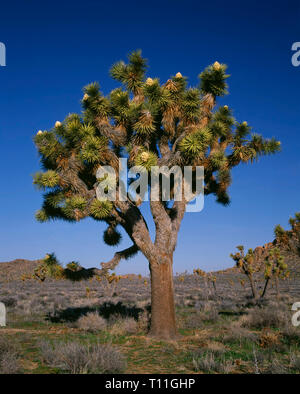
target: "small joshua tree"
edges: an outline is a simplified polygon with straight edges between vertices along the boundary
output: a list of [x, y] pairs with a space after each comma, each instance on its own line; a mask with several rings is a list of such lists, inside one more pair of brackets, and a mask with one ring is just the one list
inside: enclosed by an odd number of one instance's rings
[[210, 293], [208, 284], [208, 280], [206, 272], [202, 270], [199, 268], [193, 270], [194, 275], [199, 278], [203, 278], [204, 282], [205, 290], [206, 299], [208, 300], [209, 294]]
[[43, 282], [47, 277], [55, 279], [59, 279], [63, 278], [64, 274], [64, 270], [53, 252], [52, 254], [46, 254], [45, 258], [42, 261], [34, 271], [34, 273], [33, 277]]
[[287, 264], [285, 262], [284, 258], [281, 254], [280, 249], [276, 247], [270, 250], [264, 262], [265, 268], [264, 272], [265, 282], [264, 288], [261, 297], [262, 298], [265, 296], [269, 282], [273, 278], [275, 282], [277, 296], [279, 296], [279, 279], [284, 279], [289, 276], [289, 272]]
[[216, 285], [217, 277], [211, 273], [208, 274], [208, 279], [209, 283], [211, 283], [213, 287], [215, 296], [217, 296], [217, 289]]
[[[35, 143], [40, 154], [44, 171], [35, 175], [34, 184], [46, 191], [42, 208], [36, 216], [41, 223], [55, 218], [75, 222], [89, 217], [107, 224], [104, 240], [109, 245], [117, 245], [121, 237], [116, 227], [122, 227], [132, 242], [130, 247], [115, 254], [111, 261], [102, 264], [104, 268], [114, 269], [120, 261], [141, 252], [149, 262], [151, 278], [151, 336], [168, 339], [176, 337], [173, 279], [173, 254], [176, 247], [178, 233], [189, 201], [180, 189], [182, 198], [177, 200], [172, 182], [169, 201], [164, 201], [161, 183], [159, 187], [159, 198], [149, 202], [156, 229], [156, 238], [152, 241], [146, 221], [140, 208], [141, 198], [121, 200], [118, 194], [124, 185], [119, 173], [119, 158], [127, 158], [129, 169], [137, 165], [149, 172], [153, 166], [164, 168], [191, 166], [194, 170], [198, 166], [204, 166], [204, 195], [214, 195], [219, 203], [227, 205], [229, 201], [228, 189], [231, 182], [231, 169], [242, 163], [254, 162], [258, 157], [276, 152], [280, 149], [280, 143], [274, 139], [266, 140], [258, 134], [251, 134], [251, 129], [247, 122], [237, 122], [228, 106], [217, 106], [217, 98], [227, 94], [226, 65], [217, 62], [207, 67], [200, 75], [200, 84], [194, 88], [188, 86], [187, 79], [179, 72], [161, 84], [158, 78], [146, 77], [146, 61], [138, 50], [130, 54], [128, 63], [121, 61], [112, 66], [111, 76], [123, 85], [104, 96], [95, 82], [85, 87], [82, 101], [83, 113], [69, 115], [63, 122], [57, 121], [51, 130], [37, 132]], [[108, 165], [116, 170], [116, 197], [114, 201], [97, 199], [96, 192], [100, 180], [96, 177], [97, 169]], [[152, 184], [149, 176], [148, 187], [152, 191]]]
[[217, 295], [216, 284], [216, 276], [211, 273], [207, 273], [199, 268], [193, 270], [193, 273], [196, 277], [201, 278], [199, 277], [203, 278], [204, 282], [206, 298], [208, 299], [209, 296], [211, 292], [210, 289], [209, 284], [211, 283], [213, 287], [214, 291], [214, 294]]
[[252, 293], [252, 297], [255, 299], [257, 298], [257, 294], [256, 287], [253, 275], [260, 270], [260, 265], [256, 260], [252, 249], [249, 249], [246, 255], [245, 256], [244, 250], [244, 246], [240, 245], [236, 248], [240, 251], [234, 254], [230, 254], [230, 256], [236, 263], [236, 265], [242, 273], [246, 275], [249, 281]]
[[101, 273], [102, 282], [104, 286], [105, 295], [108, 297], [112, 297], [114, 294], [118, 283], [122, 277], [123, 276], [117, 275], [114, 273], [110, 274], [109, 271], [110, 270], [103, 270], [102, 275]]
[[281, 248], [289, 250], [296, 251], [300, 256], [300, 212], [296, 212], [294, 219], [292, 216], [289, 221], [291, 228], [290, 230], [285, 230], [279, 225], [275, 226], [274, 233], [276, 238], [274, 242], [277, 245]]

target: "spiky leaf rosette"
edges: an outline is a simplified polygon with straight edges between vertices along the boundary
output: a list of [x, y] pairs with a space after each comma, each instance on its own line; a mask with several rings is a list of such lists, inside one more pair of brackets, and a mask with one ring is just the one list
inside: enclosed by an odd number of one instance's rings
[[227, 65], [223, 64], [219, 64], [217, 61], [214, 64], [206, 68], [199, 76], [201, 81], [200, 87], [203, 94], [211, 94], [215, 97], [218, 96], [222, 96], [228, 93], [227, 91], [227, 87], [226, 79], [230, 76], [226, 74]]
[[59, 175], [53, 170], [49, 170], [43, 173], [41, 172], [37, 173], [34, 177], [34, 184], [38, 186], [38, 187], [42, 189], [49, 188], [53, 188], [59, 184], [59, 179], [60, 181]]
[[113, 206], [111, 201], [100, 201], [96, 199], [95, 198], [90, 207], [90, 211], [91, 215], [94, 219], [103, 219], [109, 216]]
[[288, 267], [283, 256], [282, 256], [279, 248], [275, 247], [276, 248], [271, 249], [266, 257], [265, 264], [265, 268], [264, 275], [266, 279], [270, 279], [272, 276], [277, 277], [283, 279], [287, 277], [288, 277], [289, 273]]
[[157, 165], [157, 157], [155, 153], [149, 151], [143, 150], [137, 156], [135, 160], [135, 165], [146, 169], [150, 172], [152, 167]]
[[121, 235], [114, 227], [110, 226], [105, 231], [103, 235], [103, 239], [106, 244], [111, 246], [115, 246], [119, 244], [121, 240]]

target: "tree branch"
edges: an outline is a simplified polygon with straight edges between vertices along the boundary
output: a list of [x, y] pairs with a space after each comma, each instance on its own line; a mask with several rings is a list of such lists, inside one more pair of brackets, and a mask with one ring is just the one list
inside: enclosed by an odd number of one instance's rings
[[175, 250], [177, 242], [178, 234], [186, 209], [186, 201], [183, 194], [182, 199], [182, 201], [175, 201], [172, 208], [172, 217], [173, 215], [172, 223], [172, 227], [170, 243], [170, 247], [172, 252]]
[[103, 119], [95, 117], [95, 122], [98, 129], [101, 134], [109, 139], [117, 146], [123, 146], [126, 144], [127, 134], [125, 129], [119, 128], [114, 128], [107, 122], [103, 122]]
[[136, 245], [132, 245], [132, 246], [121, 251], [115, 253], [114, 257], [109, 261], [105, 263], [106, 262], [102, 262], [100, 263], [101, 265], [103, 270], [113, 270], [119, 263], [121, 259], [127, 259], [130, 257], [131, 257], [136, 254], [139, 250], [137, 246]]

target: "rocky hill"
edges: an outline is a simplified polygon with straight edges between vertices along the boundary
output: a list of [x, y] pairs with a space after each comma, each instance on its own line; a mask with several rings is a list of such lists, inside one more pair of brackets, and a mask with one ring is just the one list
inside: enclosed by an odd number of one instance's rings
[[22, 275], [31, 275], [34, 271], [34, 270], [38, 265], [42, 261], [38, 260], [31, 260], [19, 259], [15, 259], [15, 260], [8, 262], [4, 262], [0, 263], [0, 282], [6, 282], [10, 281], [21, 280]]

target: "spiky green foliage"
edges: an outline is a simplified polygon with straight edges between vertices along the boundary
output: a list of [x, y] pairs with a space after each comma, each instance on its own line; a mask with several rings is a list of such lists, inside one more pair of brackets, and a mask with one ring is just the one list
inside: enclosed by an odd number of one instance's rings
[[100, 163], [101, 161], [101, 155], [105, 150], [107, 146], [107, 139], [104, 137], [99, 137], [92, 135], [90, 135], [86, 134], [88, 135], [84, 138], [83, 145], [81, 152], [81, 156], [82, 160], [86, 161], [89, 163]]
[[282, 227], [281, 225], [277, 225], [274, 230], [274, 233], [276, 238], [279, 237], [283, 236], [285, 232], [285, 231]]
[[254, 280], [253, 275], [261, 269], [259, 262], [255, 259], [255, 256], [253, 250], [252, 251], [251, 247], [245, 255], [243, 244], [236, 247], [240, 251], [234, 254], [230, 254], [230, 256], [235, 262], [236, 263], [236, 267], [240, 270], [240, 272], [246, 275], [250, 283], [253, 298], [256, 298], [257, 294], [256, 288]]
[[236, 262], [236, 266], [244, 273], [247, 275], [252, 275], [256, 272], [259, 271], [260, 267], [258, 263], [255, 259], [254, 253], [251, 247], [245, 255], [244, 250], [244, 246], [240, 245], [241, 246], [237, 246], [238, 252], [234, 254], [230, 254], [230, 257]]
[[37, 267], [34, 271], [34, 277], [39, 280], [43, 281], [48, 277], [56, 279], [61, 279], [63, 276], [63, 269], [55, 254], [53, 253], [48, 253], [42, 261]]
[[76, 272], [82, 268], [79, 263], [80, 262], [73, 261], [71, 262], [70, 262], [66, 265], [66, 269], [67, 269], [73, 272]]
[[275, 238], [274, 243], [279, 245], [282, 248], [290, 250], [297, 252], [300, 256], [300, 212], [295, 213], [295, 217], [290, 217], [289, 222], [291, 229], [286, 231], [281, 225], [277, 225], [274, 230]]
[[131, 53], [128, 57], [129, 61], [127, 65], [122, 61], [119, 62], [113, 65], [110, 72], [112, 77], [117, 80], [121, 82], [126, 86], [129, 91], [137, 92], [140, 87], [141, 89], [143, 82], [144, 78], [146, 69], [146, 61], [141, 55], [141, 51], [139, 50]]
[[209, 146], [212, 136], [210, 129], [206, 127], [207, 128], [201, 128], [185, 137], [180, 143], [179, 146], [180, 149], [184, 155], [188, 160], [192, 158], [204, 158], [205, 153]]
[[140, 116], [139, 120], [135, 123], [134, 128], [138, 134], [149, 134], [155, 131], [155, 122], [152, 116], [150, 111], [144, 111]]
[[59, 184], [59, 180], [60, 180], [59, 176], [56, 172], [52, 170], [49, 170], [45, 172], [44, 173], [40, 172], [35, 175], [34, 178], [34, 184], [38, 186], [38, 187], [42, 189], [49, 188], [53, 188]]
[[91, 216], [96, 219], [103, 219], [109, 216], [111, 212], [112, 208], [112, 202], [108, 201], [100, 201], [96, 199], [92, 202], [92, 203], [90, 207]]
[[200, 96], [201, 95], [199, 89], [193, 88], [191, 88], [186, 91], [183, 94], [181, 108], [182, 106], [182, 111], [184, 114], [185, 122], [189, 123], [189, 122], [197, 124], [199, 121], [201, 117]]
[[[35, 175], [34, 182], [39, 188], [46, 190], [42, 207], [36, 214], [36, 219], [42, 222], [54, 219], [61, 219], [73, 222], [89, 217], [103, 221], [114, 228], [120, 223], [132, 239], [127, 223], [131, 220], [132, 207], [116, 202], [97, 200], [95, 190], [99, 181], [96, 177], [97, 169], [101, 166], [109, 165], [118, 170], [118, 157], [128, 158], [129, 167], [137, 165], [149, 171], [152, 166], [203, 166], [205, 173], [205, 195], [213, 194], [218, 202], [226, 205], [230, 201], [228, 191], [231, 181], [231, 170], [240, 163], [253, 162], [263, 155], [271, 154], [280, 150], [280, 143], [274, 139], [265, 139], [259, 135], [254, 134], [246, 122], [239, 122], [234, 119], [232, 110], [226, 106], [217, 106], [217, 98], [226, 94], [228, 75], [226, 71], [227, 66], [216, 62], [208, 67], [199, 75], [200, 81], [199, 86], [189, 87], [186, 78], [178, 72], [162, 84], [159, 79], [146, 76], [147, 64], [140, 51], [136, 51], [129, 55], [127, 63], [121, 61], [111, 67], [111, 76], [122, 84], [107, 95], [102, 94], [98, 83], [94, 82], [84, 87], [82, 101], [82, 114], [69, 114], [63, 121], [55, 123], [51, 130], [36, 133], [34, 141], [40, 155], [43, 171]], [[167, 204], [163, 203], [164, 208], [171, 219], [177, 217]], [[117, 242], [117, 235], [112, 241], [105, 236], [108, 242]], [[117, 176], [117, 189], [122, 182]], [[138, 211], [138, 203], [131, 202]]]
[[136, 157], [135, 161], [135, 165], [137, 166], [141, 166], [141, 167], [146, 169], [146, 170], [150, 171], [152, 167], [157, 165], [157, 158], [156, 154], [150, 151], [148, 151], [142, 150]]
[[47, 222], [49, 219], [49, 217], [44, 209], [39, 209], [41, 210], [36, 211], [35, 216], [36, 220], [41, 223]]
[[217, 61], [214, 65], [209, 66], [199, 75], [201, 83], [200, 82], [200, 87], [203, 94], [211, 94], [215, 97], [218, 96], [222, 96], [228, 93], [227, 88], [226, 79], [230, 76], [226, 72], [227, 66], [224, 64], [219, 65]]
[[121, 234], [113, 227], [109, 226], [105, 231], [103, 235], [103, 239], [106, 244], [111, 246], [115, 246], [119, 244], [122, 238]]
[[266, 257], [265, 264], [265, 268], [264, 275], [266, 279], [270, 279], [272, 276], [276, 276], [280, 278], [282, 278], [286, 277], [289, 273], [288, 267], [283, 256], [282, 256], [279, 248], [275, 248], [271, 249]]
[[64, 213], [68, 218], [77, 220], [84, 216], [84, 212], [87, 206], [87, 202], [85, 198], [79, 195], [75, 195], [71, 197], [66, 199], [64, 205], [62, 209]]

